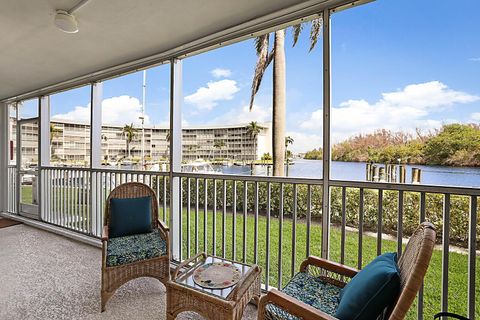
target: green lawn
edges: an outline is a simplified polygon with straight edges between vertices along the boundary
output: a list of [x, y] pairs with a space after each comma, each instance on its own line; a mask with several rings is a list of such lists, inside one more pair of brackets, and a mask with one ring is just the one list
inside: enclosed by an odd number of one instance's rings
[[[449, 271], [449, 311], [466, 315], [467, 305], [467, 268], [468, 256], [452, 252], [448, 255], [450, 260]], [[425, 319], [433, 319], [433, 315], [440, 311], [441, 295], [441, 277], [442, 255], [441, 250], [435, 250], [431, 262], [425, 281], [424, 298], [424, 309]], [[254, 243], [254, 230], [255, 220], [253, 215], [248, 215], [247, 226], [246, 262], [254, 263], [254, 247], [258, 249], [258, 258], [257, 262], [263, 269], [263, 280], [265, 283], [266, 269], [267, 246], [266, 231], [267, 219], [263, 216], [258, 217], [258, 241]], [[292, 221], [284, 218], [282, 232], [281, 266], [282, 272], [282, 286], [286, 285], [292, 274]], [[279, 266], [278, 262], [279, 252], [279, 219], [273, 216], [270, 221], [270, 239], [269, 244], [270, 259], [269, 282], [270, 286], [277, 286], [279, 277]], [[232, 243], [232, 229], [233, 215], [226, 214], [226, 257], [232, 259], [243, 261], [243, 215], [237, 212], [236, 221], [236, 254], [233, 256]], [[190, 253], [187, 252], [187, 213], [184, 207], [182, 221], [183, 259], [195, 254], [195, 213], [194, 208], [191, 209], [190, 218]], [[301, 262], [306, 256], [306, 224], [299, 220], [296, 226], [296, 241], [294, 242], [296, 251], [296, 258], [294, 262], [294, 270], [297, 271]], [[353, 267], [357, 266], [358, 232], [346, 232], [345, 264]], [[363, 235], [363, 266], [376, 257], [377, 238]], [[317, 224], [311, 224], [310, 254], [319, 256], [321, 251], [321, 226]], [[340, 230], [332, 227], [331, 232], [330, 259], [340, 262]], [[216, 254], [222, 256], [222, 213], [218, 210], [216, 218]], [[207, 220], [207, 253], [213, 253], [213, 213], [209, 210]], [[198, 215], [198, 243], [199, 251], [204, 251], [204, 212], [201, 208]], [[477, 257], [476, 290], [476, 305], [480, 306], [480, 257]], [[382, 252], [396, 252], [396, 241], [382, 240]], [[416, 307], [412, 307], [408, 319], [416, 319]], [[476, 316], [480, 318], [480, 308], [477, 307]]]
[[22, 185], [21, 190], [21, 202], [24, 203], [28, 204], [32, 204], [32, 186], [30, 185]]

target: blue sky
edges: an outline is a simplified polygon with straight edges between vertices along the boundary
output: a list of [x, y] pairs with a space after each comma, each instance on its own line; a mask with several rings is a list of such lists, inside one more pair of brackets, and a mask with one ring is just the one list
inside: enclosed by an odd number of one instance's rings
[[[430, 130], [450, 122], [480, 122], [480, 20], [477, 15], [480, 10], [480, 0], [379, 0], [372, 3], [332, 15], [332, 130], [334, 143], [354, 134], [370, 132], [380, 128], [410, 131], [419, 128]], [[256, 59], [252, 39], [185, 59], [183, 65], [183, 89], [184, 93], [183, 124], [235, 123], [253, 121], [268, 121], [271, 117], [272, 83], [272, 67], [268, 70], [256, 99], [253, 113], [247, 110], [251, 81]], [[287, 75], [287, 133], [295, 138], [294, 151], [298, 152], [321, 146], [322, 78], [322, 57], [321, 38], [316, 49], [309, 53], [308, 25], [296, 47], [292, 49], [291, 30], [287, 30], [286, 43]], [[137, 122], [142, 98], [142, 73], [139, 72], [104, 82], [104, 122], [124, 123]], [[168, 118], [169, 84], [169, 65], [148, 69], [146, 107], [149, 124], [166, 126]], [[51, 99], [53, 116], [81, 120], [88, 116], [89, 88], [85, 87], [54, 95]]]

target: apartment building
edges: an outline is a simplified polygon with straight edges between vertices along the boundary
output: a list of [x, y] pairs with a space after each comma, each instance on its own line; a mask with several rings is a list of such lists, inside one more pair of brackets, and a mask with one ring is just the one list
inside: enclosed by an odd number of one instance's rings
[[[215, 126], [190, 126], [182, 128], [182, 145], [183, 161], [187, 162], [199, 159], [225, 159], [237, 161], [250, 161], [260, 159], [264, 153], [272, 153], [272, 141], [271, 123], [259, 123], [260, 131], [256, 136], [250, 134], [247, 124]], [[142, 144], [145, 160], [154, 162], [168, 159], [170, 138], [168, 127], [145, 126], [142, 130], [141, 126], [136, 126], [133, 131], [133, 139], [127, 143], [127, 135], [124, 130], [124, 126], [112, 125], [102, 125], [102, 157], [104, 162], [133, 161], [140, 161], [142, 156]], [[55, 162], [81, 165], [87, 165], [90, 157], [90, 125], [68, 120], [52, 120], [50, 126], [51, 162]], [[38, 149], [36, 142], [38, 138], [38, 127], [36, 123], [29, 123], [22, 126], [22, 159], [27, 162], [35, 162]], [[16, 147], [16, 121], [11, 118], [11, 137], [12, 145]]]

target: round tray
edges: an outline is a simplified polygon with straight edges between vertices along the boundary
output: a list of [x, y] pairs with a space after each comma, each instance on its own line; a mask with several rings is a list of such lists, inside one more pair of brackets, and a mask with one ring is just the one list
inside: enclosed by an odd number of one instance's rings
[[221, 289], [230, 287], [234, 285], [238, 282], [241, 277], [241, 272], [237, 267], [230, 263], [222, 262], [214, 262], [205, 264], [199, 267], [194, 271], [193, 278], [194, 282], [198, 285], [205, 288], [214, 289]]

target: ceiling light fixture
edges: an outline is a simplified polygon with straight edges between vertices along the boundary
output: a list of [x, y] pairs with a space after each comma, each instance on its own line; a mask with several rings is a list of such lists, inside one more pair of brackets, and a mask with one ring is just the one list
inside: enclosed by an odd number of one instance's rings
[[73, 13], [78, 10], [86, 4], [90, 0], [81, 0], [69, 10], [56, 10], [54, 21], [56, 27], [60, 30], [66, 33], [77, 33], [79, 30], [77, 21]]
[[76, 33], [80, 30], [78, 28], [78, 24], [76, 18], [71, 13], [70, 15], [67, 11], [61, 10], [57, 10], [56, 13], [54, 21], [56, 27], [62, 31], [66, 33]]

